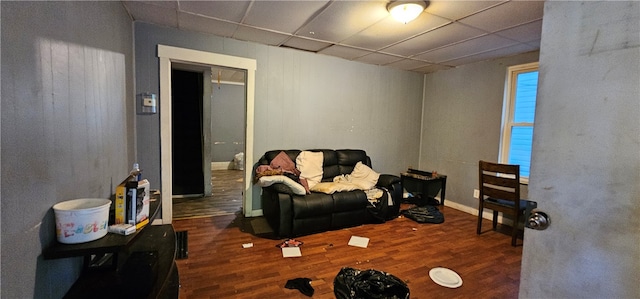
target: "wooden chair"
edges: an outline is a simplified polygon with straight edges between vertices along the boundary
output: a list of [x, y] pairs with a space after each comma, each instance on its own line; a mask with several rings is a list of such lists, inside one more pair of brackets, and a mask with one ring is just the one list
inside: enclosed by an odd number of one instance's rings
[[479, 199], [479, 208], [477, 230], [477, 235], [481, 234], [482, 217], [483, 211], [486, 208], [493, 211], [493, 230], [496, 231], [498, 212], [502, 212], [505, 215], [510, 215], [513, 217], [512, 240], [511, 245], [516, 247], [516, 241], [520, 222], [524, 220], [525, 212], [528, 202], [520, 199], [520, 178], [519, 165], [513, 165], [493, 163], [484, 161], [479, 161], [479, 188], [480, 192]]

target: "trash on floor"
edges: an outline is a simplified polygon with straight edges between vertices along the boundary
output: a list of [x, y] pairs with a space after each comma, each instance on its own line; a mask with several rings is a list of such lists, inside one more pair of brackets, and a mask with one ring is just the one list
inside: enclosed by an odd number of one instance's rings
[[337, 299], [372, 298], [389, 298], [408, 299], [410, 294], [409, 288], [405, 282], [397, 277], [391, 274], [377, 270], [372, 269], [366, 270], [360, 270], [348, 267], [343, 267], [334, 279], [334, 294]]
[[302, 256], [301, 251], [299, 247], [283, 247], [282, 249], [281, 247], [283, 257], [285, 258], [292, 257], [300, 257]]
[[245, 248], [249, 248], [253, 247], [253, 243], [245, 243], [241, 245], [243, 246], [241, 247]]
[[439, 285], [450, 288], [456, 288], [462, 286], [462, 279], [457, 273], [452, 270], [445, 268], [440, 267], [436, 267], [429, 271], [429, 275], [432, 280]]
[[348, 245], [357, 247], [366, 248], [367, 248], [369, 242], [369, 238], [356, 236], [352, 236], [350, 240], [349, 241]]
[[303, 242], [298, 240], [292, 239], [288, 239], [277, 245], [276, 246], [277, 248], [294, 247], [298, 247], [304, 244]]

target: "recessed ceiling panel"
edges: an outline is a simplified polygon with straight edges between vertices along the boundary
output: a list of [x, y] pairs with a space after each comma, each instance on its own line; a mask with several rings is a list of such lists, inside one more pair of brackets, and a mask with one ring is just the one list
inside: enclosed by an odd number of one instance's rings
[[286, 40], [290, 37], [289, 35], [268, 31], [263, 30], [245, 26], [239, 25], [237, 29], [233, 35], [233, 38], [246, 41], [256, 42], [262, 44], [279, 46]]
[[267, 28], [289, 34], [293, 34], [324, 6], [329, 1], [255, 1], [249, 10], [247, 15], [243, 23], [253, 26]]
[[528, 23], [532, 21], [542, 19], [544, 5], [544, 1], [513, 1], [499, 5], [494, 8], [479, 13], [460, 20], [461, 23], [492, 32], [498, 31], [507, 28], [513, 27], [517, 25]]
[[182, 11], [179, 15], [179, 29], [186, 30], [208, 33], [224, 37], [231, 37], [236, 29], [238, 25], [233, 24], [204, 17], [187, 13], [182, 13]]
[[425, 12], [432, 14], [452, 20], [457, 20], [473, 14], [505, 1], [462, 1], [440, 0], [431, 1]]
[[392, 63], [403, 59], [403, 58], [386, 54], [378, 53], [372, 53], [367, 55], [366, 55], [353, 60], [355, 61], [364, 62], [366, 63], [380, 65], [384, 65]]
[[530, 52], [538, 49], [532, 47], [525, 44], [518, 44], [511, 46], [493, 50], [474, 55], [452, 60], [443, 62], [444, 64], [456, 66], [482, 61], [494, 59], [502, 57], [514, 55], [522, 53]]
[[426, 33], [406, 41], [400, 43], [385, 49], [382, 51], [407, 56], [415, 55], [433, 49], [448, 45], [452, 43], [486, 34], [484, 31], [456, 23], [451, 23], [441, 28]]
[[354, 48], [337, 45], [333, 45], [320, 51], [318, 53], [332, 56], [336, 56], [350, 60], [372, 53], [369, 51]]
[[298, 35], [335, 42], [341, 41], [381, 20], [389, 15], [386, 9], [387, 1], [334, 1], [320, 14], [308, 24], [300, 29]]
[[142, 21], [154, 24], [163, 25], [173, 27], [177, 27], [177, 11], [173, 8], [166, 6], [161, 6], [153, 4], [149, 4], [141, 2], [129, 1], [125, 3], [127, 9], [132, 16], [134, 21]]
[[331, 44], [324, 42], [312, 40], [309, 40], [301, 38], [293, 37], [287, 41], [283, 44], [284, 46], [296, 49], [304, 50], [305, 51], [316, 52], [330, 46]]
[[179, 1], [179, 7], [181, 11], [227, 20], [238, 23], [242, 20], [249, 5], [251, 1]]
[[473, 55], [494, 49], [497, 49], [513, 45], [517, 42], [508, 39], [493, 35], [487, 35], [450, 46], [445, 47], [416, 56], [415, 58], [437, 63], [448, 61], [459, 58]]
[[539, 20], [526, 24], [518, 26], [508, 29], [496, 32], [496, 34], [505, 37], [522, 42], [528, 42], [538, 40], [541, 38], [542, 20]]
[[385, 65], [388, 66], [398, 68], [406, 70], [412, 70], [421, 68], [427, 66], [431, 65], [432, 64], [426, 62], [412, 59], [404, 59]]
[[380, 49], [416, 35], [450, 23], [447, 19], [424, 13], [413, 21], [406, 24], [401, 23], [397, 21], [390, 16], [354, 36], [343, 41], [343, 44], [372, 49]]

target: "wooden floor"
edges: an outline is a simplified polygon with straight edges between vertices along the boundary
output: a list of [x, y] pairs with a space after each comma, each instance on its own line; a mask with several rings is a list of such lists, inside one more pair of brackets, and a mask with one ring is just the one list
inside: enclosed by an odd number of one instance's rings
[[212, 188], [212, 194], [208, 196], [196, 198], [173, 198], [173, 219], [179, 219], [196, 218], [213, 216], [232, 215], [242, 210], [242, 201], [243, 179], [244, 171], [238, 170], [212, 170], [211, 180]]
[[[273, 238], [271, 233], [257, 234], [252, 232], [261, 218], [244, 218], [241, 213], [223, 216], [193, 218], [174, 221], [175, 231], [188, 231], [188, 258], [177, 261], [181, 284], [180, 298], [309, 298], [298, 291], [284, 288], [287, 280], [302, 277], [310, 278], [315, 291], [314, 298], [335, 298], [333, 291], [333, 280], [342, 267], [351, 267], [362, 270], [375, 269], [390, 273], [405, 281], [409, 286], [412, 298], [517, 298], [519, 283], [522, 246], [510, 247], [510, 236], [490, 230], [490, 221], [482, 225], [486, 232], [476, 236], [476, 217], [448, 207], [441, 207], [446, 222], [439, 224], [419, 224], [407, 218], [398, 218], [383, 224], [372, 224], [300, 237], [302, 257], [292, 258], [283, 258], [280, 249], [275, 247], [283, 240]], [[428, 272], [435, 267], [445, 267], [456, 271], [463, 280], [463, 286], [454, 289], [439, 286], [430, 279]], [[368, 248], [351, 247], [346, 244], [353, 235], [371, 238]], [[252, 248], [241, 248], [244, 243], [254, 243]]]

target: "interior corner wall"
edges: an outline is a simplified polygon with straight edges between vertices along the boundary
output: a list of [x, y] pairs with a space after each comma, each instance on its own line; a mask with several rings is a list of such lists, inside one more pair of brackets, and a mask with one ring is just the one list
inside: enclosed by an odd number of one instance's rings
[[[478, 160], [498, 161], [506, 73], [509, 66], [538, 61], [538, 51], [515, 56], [461, 66], [457, 68], [425, 75], [422, 135], [419, 168], [447, 175], [446, 204], [454, 204], [466, 211], [477, 210], [477, 199], [473, 198], [473, 190], [478, 188]], [[526, 195], [526, 186], [523, 186], [523, 195]]]
[[62, 298], [81, 272], [82, 257], [43, 260], [42, 251], [56, 242], [56, 229], [52, 206], [58, 202], [79, 198], [110, 198], [117, 184], [127, 176], [133, 159], [133, 122], [134, 118], [133, 77], [132, 22], [120, 2], [21, 2], [1, 1], [2, 69], [1, 183], [2, 187], [1, 212], [2, 225], [1, 264], [1, 298]]
[[525, 229], [519, 298], [638, 298], [640, 294], [640, 179], [640, 2], [634, 1], [547, 1], [545, 5], [540, 56], [540, 68], [529, 194], [531, 199], [538, 202], [538, 209], [547, 213], [552, 222], [546, 230]]
[[[419, 146], [422, 99], [423, 75], [416, 73], [344, 60], [339, 58], [289, 49], [251, 43], [200, 33], [186, 31], [135, 22], [136, 84], [137, 92], [149, 91], [159, 95], [157, 44], [254, 59], [257, 61], [255, 91], [253, 160], [257, 161], [265, 151], [278, 149], [351, 148], [364, 149], [371, 156], [374, 169], [379, 172], [399, 174], [408, 165], [417, 165]], [[153, 186], [160, 186], [160, 165], [159, 112], [155, 115], [138, 116], [137, 121], [138, 158]], [[254, 210], [261, 209], [258, 187], [254, 187], [252, 205]], [[250, 171], [253, 167], [245, 165]]]

